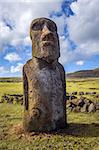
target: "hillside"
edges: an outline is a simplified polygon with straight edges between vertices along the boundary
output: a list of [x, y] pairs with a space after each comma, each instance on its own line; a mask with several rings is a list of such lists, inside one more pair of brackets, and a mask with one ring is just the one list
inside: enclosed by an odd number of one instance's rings
[[67, 78], [82, 78], [93, 77], [91, 78], [99, 77], [99, 68], [97, 68], [93, 70], [83, 70], [71, 73], [69, 73], [67, 74]]
[[3, 77], [5, 78], [1, 77], [0, 78], [0, 82], [22, 82], [22, 78], [20, 77]]

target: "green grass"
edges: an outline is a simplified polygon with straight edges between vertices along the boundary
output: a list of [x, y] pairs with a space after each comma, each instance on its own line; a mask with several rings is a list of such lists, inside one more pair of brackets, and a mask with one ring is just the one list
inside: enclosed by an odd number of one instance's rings
[[22, 82], [9, 82], [11, 83], [7, 82], [0, 82], [0, 98], [1, 100], [1, 96], [5, 94], [22, 94], [23, 92], [23, 87], [22, 89], [23, 85]]
[[[88, 79], [69, 79], [65, 80], [68, 82], [66, 82], [67, 88], [67, 92], [69, 92], [69, 93], [74, 91], [81, 92], [79, 91], [89, 92], [93, 91], [99, 93], [99, 78], [94, 78], [92, 79], [88, 78], [90, 79], [86, 78]], [[96, 88], [94, 89], [89, 89], [91, 88]]]
[[[93, 79], [89, 78], [84, 78], [86, 79], [67, 79], [66, 82], [66, 92], [71, 93], [77, 91], [78, 93], [81, 92], [96, 92], [99, 96], [99, 78], [91, 78]], [[95, 98], [95, 95], [82, 95], [85, 97], [90, 99], [94, 101], [97, 100], [99, 100], [99, 98]], [[81, 96], [77, 95], [78, 98]], [[94, 89], [89, 89], [92, 88]]]
[[[18, 125], [23, 123], [22, 122], [23, 110], [23, 106], [16, 104], [7, 104], [3, 103], [5, 104], [0, 104], [0, 150], [99, 150], [99, 112], [91, 113], [81, 113], [67, 112], [67, 116], [68, 126], [66, 129], [59, 130], [55, 132], [47, 133], [37, 133], [32, 135], [24, 134], [20, 131], [19, 133]], [[80, 79], [82, 80], [75, 79], [69, 80], [71, 79], [67, 79], [67, 92], [72, 93], [70, 92], [77, 91], [91, 91], [89, 88], [92, 87], [98, 89], [92, 90], [92, 91], [96, 91], [98, 95], [99, 91], [98, 87], [99, 81], [99, 79]], [[4, 82], [0, 82], [0, 96], [4, 94], [4, 93], [9, 94], [22, 94], [22, 82], [16, 82], [12, 83]]]
[[[95, 78], [89, 79], [91, 78], [87, 78], [83, 79], [66, 79], [66, 91], [69, 93], [71, 93], [75, 91], [79, 92], [83, 91], [84, 92], [93, 92], [93, 91], [97, 93], [98, 95], [99, 93], [99, 78]], [[4, 96], [4, 93], [9, 94], [22, 94], [23, 92], [23, 86], [22, 82], [9, 82], [11, 83], [7, 82], [0, 82], [0, 99], [3, 94]], [[86, 97], [93, 99], [94, 99], [94, 96], [86, 95]], [[10, 79], [8, 80], [15, 80], [12, 78]], [[6, 80], [4, 79], [2, 79], [2, 81]], [[89, 89], [91, 88], [96, 88], [94, 89]]]
[[8, 150], [38, 150], [36, 149], [44, 150], [44, 149], [48, 150], [53, 149], [58, 150], [79, 150], [77, 149], [86, 150], [92, 149], [94, 150], [98, 150], [99, 134], [99, 129], [98, 124], [99, 122], [98, 117], [98, 113], [91, 114], [75, 113], [71, 113], [67, 112], [68, 119], [68, 123], [69, 125], [67, 129], [63, 129], [56, 132], [48, 133], [49, 134], [45, 133], [35, 134], [30, 136], [30, 135], [19, 134], [15, 134], [12, 130], [13, 129], [15, 125], [23, 123], [22, 122], [23, 106], [18, 105], [4, 104], [0, 104], [0, 149], [3, 150], [3, 149]]

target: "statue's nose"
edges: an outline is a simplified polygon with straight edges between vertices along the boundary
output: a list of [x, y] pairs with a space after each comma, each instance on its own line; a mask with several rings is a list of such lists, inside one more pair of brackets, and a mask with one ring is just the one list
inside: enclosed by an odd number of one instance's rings
[[50, 41], [48, 40], [53, 41], [55, 40], [54, 37], [53, 33], [52, 33], [46, 24], [43, 26], [42, 33], [41, 37], [42, 41]]
[[50, 32], [50, 30], [46, 24], [44, 24], [42, 31], [42, 32], [46, 32], [44, 33], [49, 32]]

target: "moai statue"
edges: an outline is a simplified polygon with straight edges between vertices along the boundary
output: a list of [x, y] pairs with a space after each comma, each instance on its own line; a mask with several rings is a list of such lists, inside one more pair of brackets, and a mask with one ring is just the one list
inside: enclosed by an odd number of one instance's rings
[[39, 18], [34, 20], [33, 20], [30, 27], [30, 37], [32, 41], [32, 59], [28, 61], [27, 62], [24, 66], [23, 69], [23, 74], [24, 96], [24, 111], [23, 124], [24, 130], [29, 132], [34, 131], [49, 131], [58, 129], [62, 128], [66, 126], [66, 98], [65, 100], [66, 91], [65, 86], [66, 88], [65, 81], [65, 72], [63, 67], [58, 61], [59, 56], [60, 58], [60, 51], [59, 40], [57, 32], [57, 27], [55, 23], [49, 19], [45, 18]]

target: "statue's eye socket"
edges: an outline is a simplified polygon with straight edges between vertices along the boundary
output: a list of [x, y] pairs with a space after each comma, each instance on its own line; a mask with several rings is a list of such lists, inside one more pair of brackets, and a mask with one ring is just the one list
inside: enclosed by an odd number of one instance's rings
[[57, 28], [53, 25], [51, 25], [48, 27], [50, 31], [55, 32], [57, 32]]
[[42, 24], [38, 23], [34, 23], [32, 26], [32, 30], [42, 30]]
[[57, 32], [57, 28], [55, 24], [51, 22], [50, 24], [50, 21], [47, 25], [49, 30], [53, 32]]
[[[35, 22], [32, 26], [32, 30], [37, 31], [42, 30], [44, 26], [45, 22], [43, 21], [41, 22]], [[46, 25], [48, 29], [52, 32], [57, 32], [57, 28], [55, 24], [51, 22], [52, 23], [48, 22], [47, 21]]]

